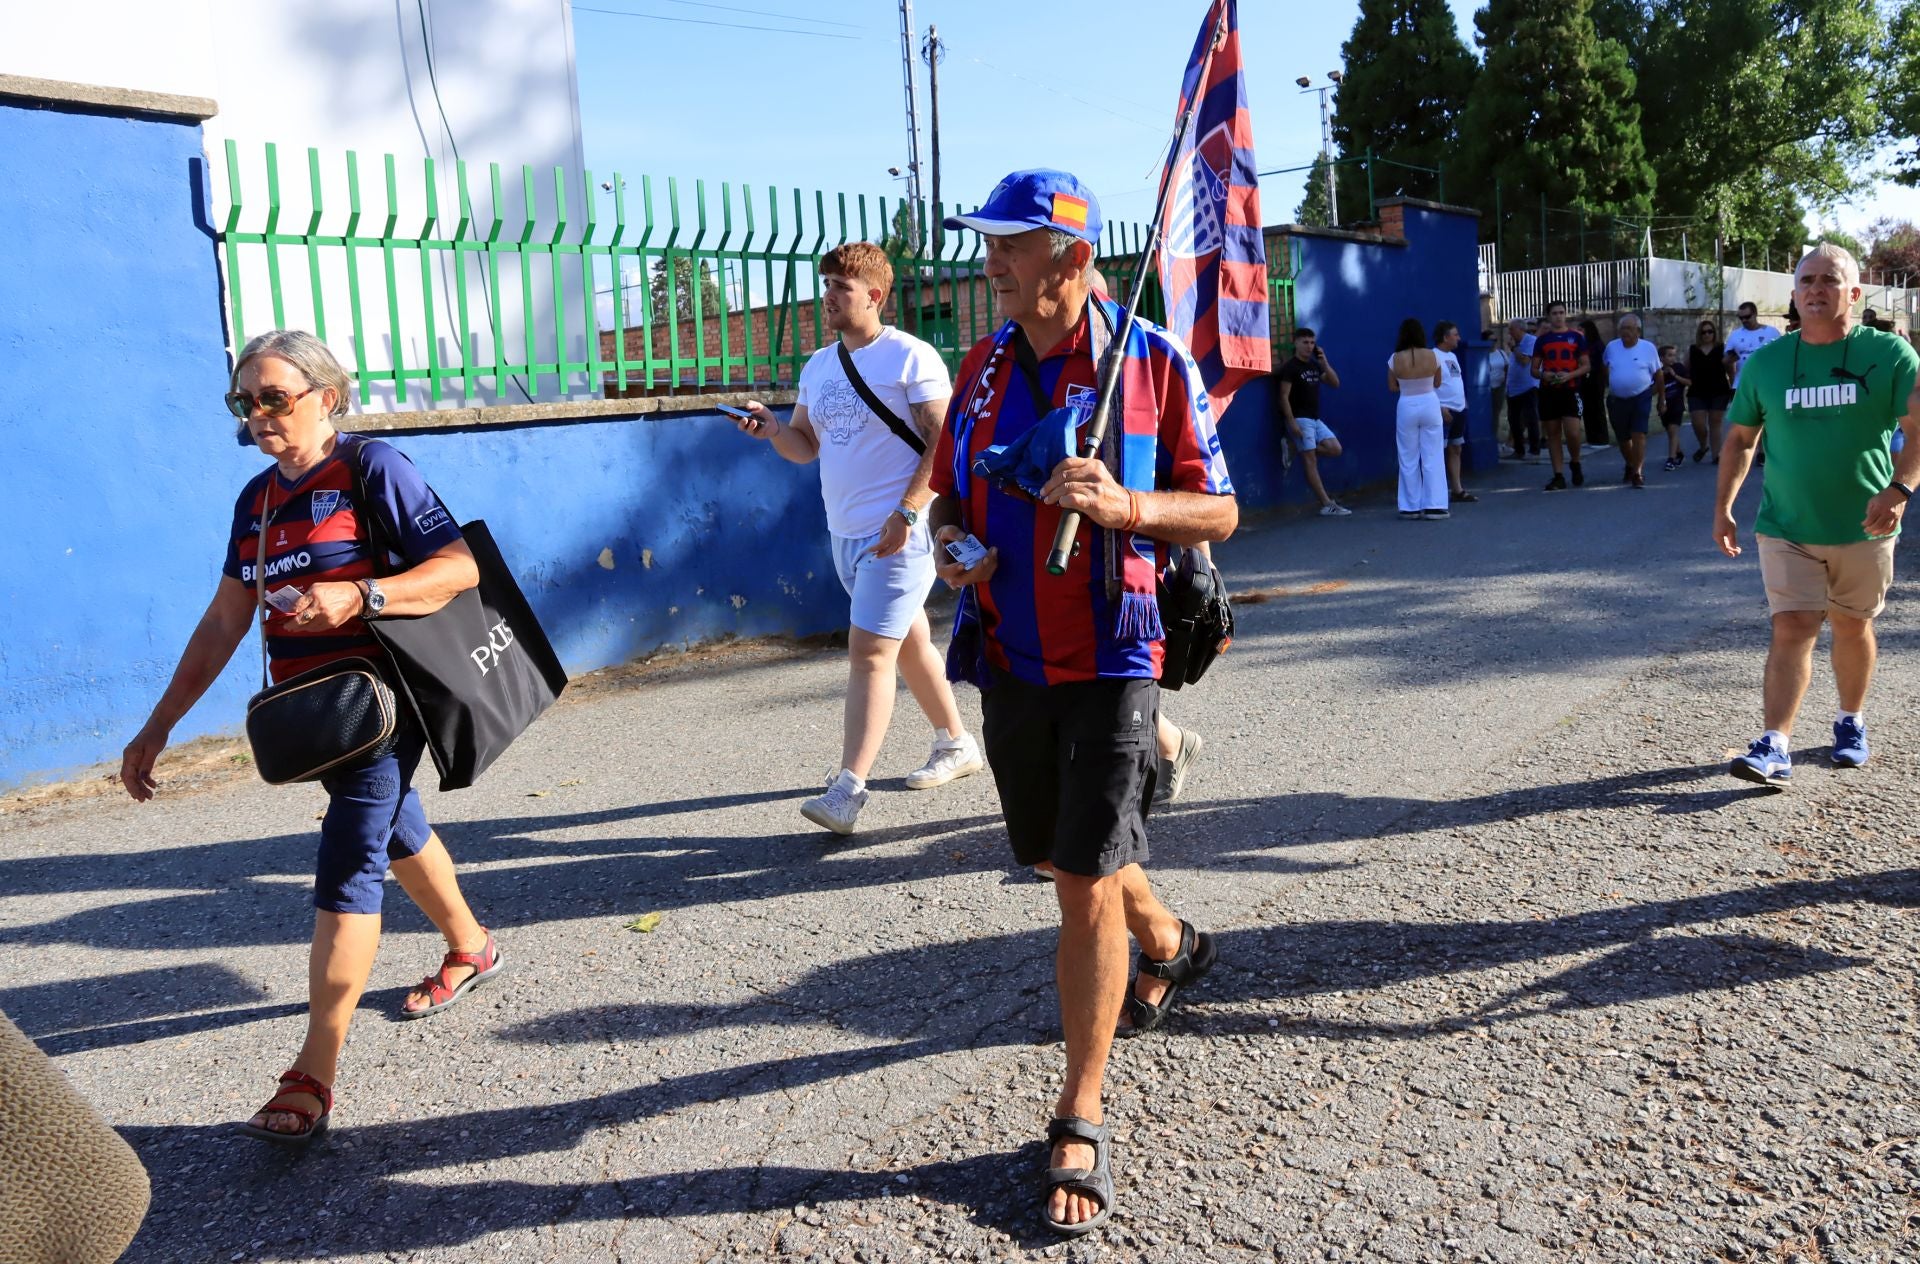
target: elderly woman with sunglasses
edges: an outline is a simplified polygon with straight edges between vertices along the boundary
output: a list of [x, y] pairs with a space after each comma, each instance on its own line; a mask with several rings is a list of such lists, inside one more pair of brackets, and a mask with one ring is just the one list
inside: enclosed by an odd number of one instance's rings
[[[265, 607], [261, 629], [276, 681], [342, 657], [379, 654], [365, 621], [373, 616], [430, 614], [479, 581], [473, 556], [444, 508], [410, 463], [389, 446], [338, 433], [333, 420], [348, 410], [349, 378], [322, 342], [305, 332], [276, 330], [249, 341], [236, 362], [227, 403], [256, 445], [275, 462], [247, 483], [236, 504], [223, 576], [151, 718], [124, 751], [121, 780], [135, 801], [149, 801], [158, 787], [152, 771], [173, 727], [216, 679], [255, 620], [258, 582], [280, 603]], [[322, 779], [330, 800], [320, 830], [314, 901], [317, 912], [309, 963], [309, 1016], [304, 1044], [270, 1100], [241, 1129], [252, 1137], [303, 1147], [327, 1129], [333, 1085], [350, 1018], [368, 979], [379, 939], [382, 884], [388, 869], [445, 938], [449, 949], [439, 970], [408, 995], [399, 1016], [413, 1019], [444, 1009], [503, 966], [499, 950], [460, 893], [451, 857], [427, 823], [411, 779], [425, 746], [418, 727], [404, 717], [396, 750], [372, 764]], [[379, 512], [402, 556], [395, 573], [379, 576], [361, 514]], [[369, 505], [356, 504], [353, 460], [359, 458]], [[264, 579], [254, 574], [260, 530], [268, 531]]]

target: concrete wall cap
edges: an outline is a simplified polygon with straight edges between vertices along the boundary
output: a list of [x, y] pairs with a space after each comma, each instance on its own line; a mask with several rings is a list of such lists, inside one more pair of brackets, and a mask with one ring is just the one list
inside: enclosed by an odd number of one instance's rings
[[1403, 247], [1409, 244], [1405, 237], [1383, 235], [1376, 231], [1370, 231], [1289, 224], [1267, 226], [1264, 231], [1268, 234], [1279, 236], [1301, 236]]
[[219, 111], [213, 99], [140, 90], [0, 74], [0, 100], [21, 101], [43, 104], [77, 105], [132, 114], [185, 118], [199, 121], [214, 117]]
[[783, 407], [795, 403], [797, 392], [791, 389], [711, 392], [693, 395], [638, 397], [351, 415], [340, 420], [340, 428], [353, 434], [417, 430], [471, 430], [506, 425], [551, 424], [637, 420], [666, 420], [682, 416], [712, 414], [718, 404], [742, 406], [751, 398], [771, 407]]
[[1395, 206], [1410, 206], [1435, 211], [1479, 218], [1482, 213], [1477, 209], [1423, 199], [1408, 197], [1393, 197], [1375, 201], [1375, 208]]

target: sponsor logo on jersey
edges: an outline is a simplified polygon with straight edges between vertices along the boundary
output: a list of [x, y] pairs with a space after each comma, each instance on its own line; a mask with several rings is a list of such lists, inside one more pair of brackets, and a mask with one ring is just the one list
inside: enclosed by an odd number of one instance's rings
[[321, 524], [335, 512], [339, 505], [342, 493], [338, 490], [314, 491], [311, 495], [310, 505], [312, 522], [317, 526]]
[[1790, 388], [1785, 391], [1784, 409], [1788, 411], [1798, 408], [1823, 408], [1853, 405], [1858, 402], [1859, 388], [1853, 381], [1842, 384], [1808, 387]]
[[[312, 563], [311, 555], [305, 549], [268, 562], [264, 569], [264, 576], [270, 579], [299, 569], [311, 567]], [[251, 584], [254, 579], [255, 566], [251, 563], [243, 563], [241, 567], [241, 582]]]
[[415, 517], [414, 524], [417, 531], [424, 535], [450, 523], [450, 515], [443, 505], [435, 507]]

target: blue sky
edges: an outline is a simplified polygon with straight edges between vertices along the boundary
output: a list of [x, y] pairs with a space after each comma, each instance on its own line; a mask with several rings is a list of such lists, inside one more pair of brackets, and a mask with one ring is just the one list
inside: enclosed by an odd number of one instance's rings
[[[888, 166], [905, 168], [907, 147], [897, 0], [590, 0], [573, 8], [585, 153], [595, 177], [653, 175], [659, 200], [667, 176], [679, 176], [686, 205], [693, 178], [707, 179], [712, 200], [720, 180], [807, 190], [898, 197], [906, 186], [886, 175]], [[943, 199], [975, 204], [1006, 171], [1038, 165], [1070, 168], [1095, 190], [1108, 220], [1139, 220], [1150, 214], [1158, 154], [1168, 138], [1180, 74], [1207, 7], [1206, 0], [914, 0], [917, 35], [936, 24], [948, 54], [940, 69]], [[1297, 90], [1299, 74], [1324, 82], [1358, 11], [1352, 0], [1240, 0], [1240, 19], [1258, 157], [1262, 171], [1310, 162], [1319, 147], [1318, 97]], [[1879, 213], [1920, 219], [1920, 192], [1887, 190], [1837, 216], [1854, 232]], [[1288, 220], [1301, 196], [1301, 174], [1265, 178], [1262, 205], [1268, 223]], [[923, 168], [930, 160], [925, 63], [918, 63]], [[1471, 42], [1473, 0], [1450, 0], [1464, 37]], [[625, 18], [594, 9], [651, 15]]]

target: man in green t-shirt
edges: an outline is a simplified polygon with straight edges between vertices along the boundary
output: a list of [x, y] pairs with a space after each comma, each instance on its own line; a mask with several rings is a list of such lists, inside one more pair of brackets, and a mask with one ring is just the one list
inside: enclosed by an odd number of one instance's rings
[[[1767, 460], [1761, 504], [1754, 526], [1773, 627], [1763, 690], [1765, 733], [1729, 765], [1731, 775], [1764, 784], [1785, 785], [1791, 777], [1790, 733], [1810, 677], [1812, 653], [1823, 619], [1832, 622], [1832, 660], [1839, 701], [1831, 760], [1841, 767], [1858, 767], [1870, 756], [1862, 711], [1878, 652], [1871, 622], [1884, 606], [1901, 519], [1920, 475], [1920, 393], [1915, 386], [1920, 357], [1899, 337], [1855, 324], [1851, 313], [1863, 296], [1856, 262], [1846, 250], [1823, 243], [1803, 258], [1796, 272], [1794, 293], [1802, 328], [1755, 351], [1743, 364], [1721, 453], [1713, 536], [1730, 558], [1741, 553], [1732, 507], [1765, 430]], [[1896, 428], [1906, 437], [1897, 460], [1888, 449]]]

